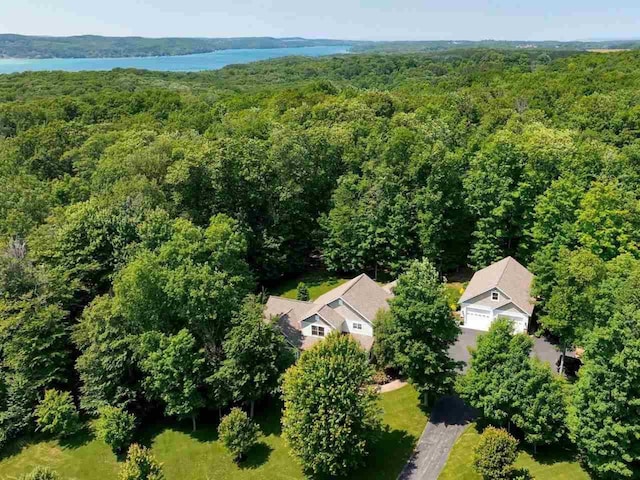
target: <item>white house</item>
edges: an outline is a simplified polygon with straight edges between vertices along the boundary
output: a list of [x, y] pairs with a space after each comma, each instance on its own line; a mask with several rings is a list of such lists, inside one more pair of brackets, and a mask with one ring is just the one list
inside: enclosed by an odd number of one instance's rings
[[519, 333], [527, 332], [535, 303], [530, 292], [533, 276], [527, 269], [511, 257], [507, 257], [475, 273], [459, 301], [461, 309], [462, 327], [475, 330], [487, 331], [494, 320], [498, 317], [507, 317], [513, 320], [515, 331]]
[[276, 296], [270, 296], [265, 307], [266, 318], [278, 317], [278, 323], [289, 343], [295, 347], [306, 350], [334, 330], [350, 335], [360, 343], [365, 350], [369, 351], [373, 343], [373, 322], [377, 312], [382, 309], [388, 309], [388, 301], [392, 296], [392, 284], [382, 287], [364, 273], [322, 295], [312, 302], [299, 301]]

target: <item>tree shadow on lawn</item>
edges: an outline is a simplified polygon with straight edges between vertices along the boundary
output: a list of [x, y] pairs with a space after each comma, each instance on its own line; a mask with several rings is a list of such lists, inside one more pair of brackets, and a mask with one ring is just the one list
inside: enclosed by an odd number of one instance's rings
[[[152, 423], [147, 423], [138, 431], [134, 441], [144, 446], [151, 447], [155, 438], [164, 432], [169, 431], [178, 432], [189, 436], [199, 442], [206, 443], [218, 441], [219, 416], [217, 410], [203, 413], [198, 420], [196, 431], [193, 431], [190, 419], [181, 420], [162, 418]], [[257, 412], [254, 418], [264, 436], [274, 435], [281, 436], [281, 426], [280, 421], [282, 406], [282, 401], [271, 400], [264, 404]], [[229, 411], [222, 411], [223, 417]]]
[[238, 465], [241, 469], [254, 469], [258, 468], [267, 462], [273, 449], [272, 447], [263, 442], [259, 442], [252, 447], [247, 453], [247, 455], [245, 459], [241, 461]]
[[40, 433], [35, 433], [23, 436], [9, 442], [5, 447], [0, 450], [0, 461], [5, 460], [20, 455], [22, 451], [33, 445], [39, 444], [43, 442], [57, 441], [60, 447], [64, 449], [74, 449], [79, 448], [91, 442], [95, 438], [94, 434], [89, 425], [84, 425], [83, 428], [73, 435], [63, 438], [58, 439], [48, 434]]
[[281, 401], [275, 399], [268, 402], [260, 412], [255, 415], [254, 420], [258, 425], [264, 436], [274, 435], [279, 437], [282, 434], [281, 419], [283, 405]]
[[552, 465], [557, 463], [570, 462], [576, 462], [578, 458], [578, 453], [574, 446], [567, 440], [558, 445], [544, 446], [538, 447], [535, 454], [532, 447], [528, 446], [521, 448], [521, 451], [528, 453], [537, 462], [544, 465]]
[[45, 440], [45, 437], [43, 435], [33, 434], [31, 435], [27, 435], [11, 441], [5, 446], [0, 451], [0, 461], [1, 461], [17, 456], [21, 454], [23, 450], [31, 446], [39, 443]]
[[379, 439], [373, 444], [370, 452], [365, 460], [367, 465], [351, 474], [348, 478], [358, 480], [368, 480], [377, 479], [384, 480], [397, 478], [397, 477], [412, 454], [417, 440], [415, 436], [409, 434], [405, 431], [397, 430], [392, 430], [387, 427], [382, 433]]
[[201, 421], [197, 426], [197, 430], [193, 432], [191, 420], [182, 420], [180, 421], [168, 419], [161, 419], [154, 423], [146, 425], [137, 432], [134, 441], [149, 448], [151, 447], [156, 437], [167, 431], [179, 432], [192, 438], [202, 443], [213, 442], [218, 439], [217, 424], [213, 423], [206, 423]]
[[62, 448], [73, 449], [79, 448], [89, 443], [95, 439], [95, 435], [90, 425], [84, 425], [80, 430], [73, 435], [59, 439], [59, 443]]

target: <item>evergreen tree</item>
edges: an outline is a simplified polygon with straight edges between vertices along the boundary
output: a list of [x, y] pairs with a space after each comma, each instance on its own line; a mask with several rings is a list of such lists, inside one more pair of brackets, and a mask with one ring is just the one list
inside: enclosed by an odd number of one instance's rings
[[307, 286], [304, 282], [300, 282], [297, 287], [296, 290], [296, 299], [302, 301], [309, 301], [310, 299], [309, 291]]

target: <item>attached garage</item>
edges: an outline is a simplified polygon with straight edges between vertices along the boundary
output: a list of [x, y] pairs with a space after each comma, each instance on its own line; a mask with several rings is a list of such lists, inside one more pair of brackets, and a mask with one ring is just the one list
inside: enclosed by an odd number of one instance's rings
[[492, 319], [490, 313], [486, 311], [472, 309], [470, 308], [465, 308], [464, 313], [464, 327], [475, 330], [483, 331], [487, 331], [491, 324]]
[[463, 328], [484, 331], [489, 329], [493, 320], [499, 317], [507, 317], [513, 320], [515, 332], [528, 333], [529, 322], [535, 305], [535, 299], [530, 295], [533, 276], [527, 269], [511, 257], [507, 257], [475, 273], [468, 284], [459, 301]]

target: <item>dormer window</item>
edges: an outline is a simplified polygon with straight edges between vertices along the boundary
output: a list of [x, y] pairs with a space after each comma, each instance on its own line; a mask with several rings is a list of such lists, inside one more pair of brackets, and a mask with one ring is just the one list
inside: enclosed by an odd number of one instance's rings
[[494, 290], [491, 294], [491, 297], [492, 301], [499, 301], [499, 292], [495, 291]]
[[315, 325], [312, 325], [312, 335], [315, 336], [324, 337], [325, 335], [325, 331], [324, 327]]

